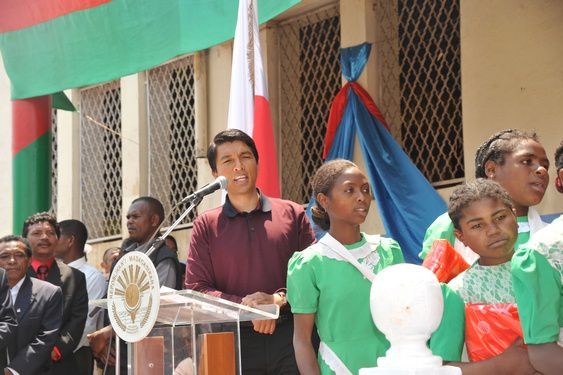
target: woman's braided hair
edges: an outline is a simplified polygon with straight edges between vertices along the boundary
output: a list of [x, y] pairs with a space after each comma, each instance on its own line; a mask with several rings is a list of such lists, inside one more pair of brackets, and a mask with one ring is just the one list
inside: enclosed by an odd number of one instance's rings
[[477, 149], [475, 160], [475, 178], [488, 178], [485, 169], [486, 162], [490, 160], [501, 166], [504, 162], [504, 158], [506, 154], [514, 152], [519, 144], [520, 143], [515, 141], [528, 140], [533, 140], [539, 143], [537, 135], [535, 132], [530, 133], [514, 129], [506, 129], [494, 134]]
[[[344, 171], [353, 167], [358, 167], [353, 162], [343, 159], [335, 159], [324, 164], [318, 169], [312, 179], [311, 184], [313, 195], [316, 198], [319, 193], [321, 193], [328, 196], [332, 189], [335, 182]], [[315, 224], [325, 231], [330, 230], [330, 221], [329, 216], [325, 209], [316, 200], [315, 203], [311, 209], [312, 217]]]

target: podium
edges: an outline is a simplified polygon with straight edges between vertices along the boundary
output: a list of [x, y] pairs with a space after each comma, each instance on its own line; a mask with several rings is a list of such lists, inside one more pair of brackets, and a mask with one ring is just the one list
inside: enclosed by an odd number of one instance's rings
[[[275, 305], [260, 305], [259, 310], [191, 290], [176, 291], [164, 287], [161, 292], [157, 319], [149, 334], [143, 339], [137, 342], [127, 343], [127, 373], [123, 375], [241, 375], [240, 348], [240, 324], [251, 324], [250, 320], [277, 319], [279, 315], [279, 307]], [[92, 305], [107, 308], [108, 300], [91, 301]], [[121, 355], [117, 349], [116, 352], [116, 373], [117, 375]], [[117, 342], [116, 349], [120, 346]]]

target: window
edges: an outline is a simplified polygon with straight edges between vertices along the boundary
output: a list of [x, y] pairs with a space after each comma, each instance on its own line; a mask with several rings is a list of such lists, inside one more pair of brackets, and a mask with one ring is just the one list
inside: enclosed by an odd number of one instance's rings
[[310, 181], [314, 173], [322, 163], [324, 140], [331, 102], [342, 86], [341, 70], [339, 63], [340, 33], [340, 22], [337, 4], [284, 22], [279, 25], [280, 77], [280, 106], [281, 152], [282, 197], [301, 203], [308, 202], [311, 194]]
[[381, 87], [381, 96], [378, 104], [396, 139], [427, 179], [436, 186], [452, 184], [464, 179], [463, 139], [462, 135], [460, 45], [460, 29], [459, 0], [436, 1], [424, 0], [400, 0], [396, 1], [376, 0], [376, 32], [381, 43], [377, 48]]
[[[187, 56], [148, 71], [148, 85], [149, 157], [149, 194], [162, 202], [167, 215], [172, 212], [170, 218], [163, 225], [171, 225], [187, 207], [183, 205], [173, 210], [174, 206], [197, 188], [197, 170], [195, 141], [194, 76], [194, 69], [193, 56]], [[195, 209], [183, 220], [190, 223], [195, 217], [197, 213]]]
[[81, 124], [81, 176], [81, 214], [82, 220], [89, 230], [90, 238], [99, 238], [121, 234], [122, 204], [122, 164], [121, 141], [121, 93], [119, 80], [81, 90], [80, 120]]

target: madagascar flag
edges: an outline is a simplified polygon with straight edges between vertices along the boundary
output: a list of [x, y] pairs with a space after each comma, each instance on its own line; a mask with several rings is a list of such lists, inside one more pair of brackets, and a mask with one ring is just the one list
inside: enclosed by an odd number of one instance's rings
[[267, 196], [279, 198], [280, 192], [277, 162], [277, 156], [270, 111], [267, 86], [261, 54], [256, 3], [252, 0], [240, 0], [233, 52], [228, 121], [227, 128], [243, 130], [254, 139], [259, 157], [259, 169], [256, 184]]
[[[12, 98], [19, 99], [49, 94], [67, 89], [104, 82], [151, 68], [179, 55], [208, 48], [233, 37], [236, 23], [238, 1], [230, 0], [0, 0], [0, 47], [5, 68], [12, 85]], [[274, 17], [301, 0], [259, 0], [261, 12], [260, 22], [264, 22]]]

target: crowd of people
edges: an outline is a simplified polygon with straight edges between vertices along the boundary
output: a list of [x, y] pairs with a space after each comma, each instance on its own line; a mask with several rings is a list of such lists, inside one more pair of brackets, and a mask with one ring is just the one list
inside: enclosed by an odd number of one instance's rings
[[[372, 204], [372, 185], [357, 165], [347, 160], [328, 161], [316, 171], [311, 183], [313, 194], [312, 220], [325, 234], [316, 240], [306, 212], [300, 204], [264, 195], [256, 186], [259, 158], [253, 139], [241, 131], [230, 129], [216, 134], [206, 153], [213, 177], [225, 176], [228, 182], [224, 205], [200, 214], [194, 221], [186, 264], [178, 262], [176, 239], [168, 236], [150, 255], [161, 286], [191, 289], [247, 306], [275, 304], [280, 308], [279, 319], [240, 323], [240, 353], [242, 374], [357, 374], [360, 368], [374, 367], [390, 346], [388, 341], [372, 322], [369, 297], [372, 279], [382, 269], [404, 261], [400, 245], [393, 239], [360, 231]], [[458, 186], [450, 197], [448, 208], [427, 230], [420, 258], [428, 257], [435, 239], [446, 239], [467, 262], [468, 268], [442, 287], [444, 302], [442, 322], [429, 341], [429, 347], [448, 364], [461, 368], [464, 374], [563, 374], [563, 215], [547, 226], [533, 207], [540, 203], [549, 185], [549, 159], [536, 134], [508, 129], [492, 135], [475, 153], [476, 179]], [[134, 199], [127, 213], [128, 237], [120, 247], [105, 250], [99, 271], [87, 262], [85, 249], [89, 231], [80, 220], [58, 221], [48, 213], [33, 214], [23, 222], [22, 236], [11, 235], [0, 238], [0, 360], [5, 374], [92, 374], [96, 363], [108, 374], [116, 363], [112, 328], [102, 309], [87, 305], [88, 301], [104, 297], [112, 267], [123, 255], [133, 251], [147, 252], [165, 216], [162, 204], [152, 196]], [[555, 152], [556, 188], [563, 194], [563, 141]], [[121, 347], [121, 373], [126, 374], [126, 347]]]
[[[146, 251], [153, 234], [164, 219], [164, 209], [159, 201], [151, 197], [140, 197], [132, 202], [127, 214], [127, 223], [129, 235], [122, 248], [110, 248], [105, 251], [100, 266], [102, 272], [88, 263], [85, 250], [88, 234], [86, 226], [80, 220], [64, 220], [58, 223], [54, 216], [48, 213], [38, 213], [27, 218], [23, 224], [22, 236], [10, 235], [0, 238], [0, 295], [2, 299], [0, 331], [0, 360], [5, 374], [33, 375], [38, 374], [76, 374], [93, 375], [96, 357], [103, 358], [102, 367], [108, 361], [113, 364], [113, 353], [109, 356], [104, 356], [98, 351], [99, 339], [108, 328], [103, 328], [108, 321], [102, 309], [89, 305], [89, 301], [100, 299], [106, 296], [108, 279], [113, 265], [120, 256], [131, 251]], [[174, 288], [181, 288], [181, 269], [176, 252], [163, 243], [150, 257], [158, 271], [160, 284]]]

